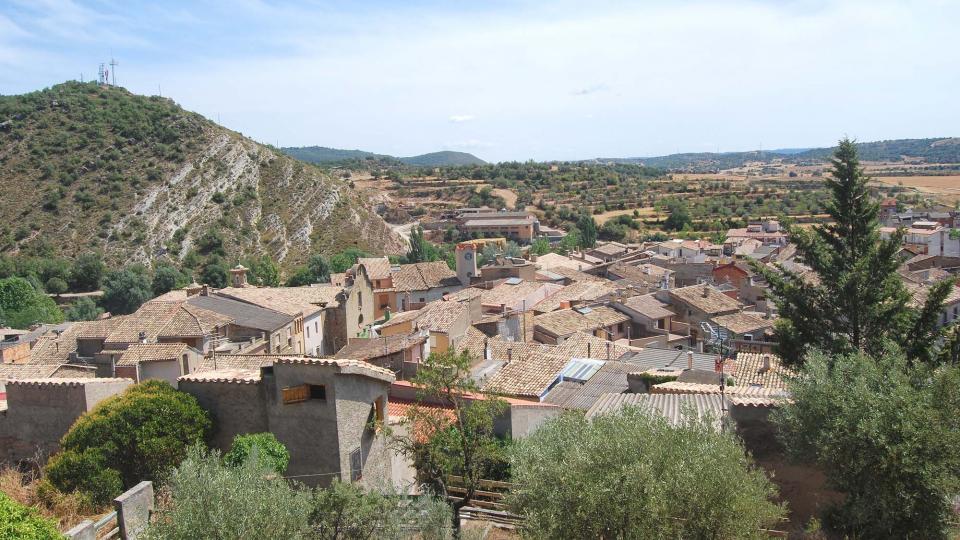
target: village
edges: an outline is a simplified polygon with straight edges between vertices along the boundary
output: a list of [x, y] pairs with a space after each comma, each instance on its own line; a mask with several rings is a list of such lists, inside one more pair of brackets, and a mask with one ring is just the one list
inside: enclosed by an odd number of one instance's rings
[[[328, 282], [298, 287], [251, 286], [242, 264], [231, 269], [229, 287], [216, 288], [196, 282], [148, 301], [132, 314], [20, 330], [0, 329], [0, 460], [14, 463], [57, 452], [62, 437], [79, 416], [136, 383], [159, 379], [191, 395], [216, 420], [211, 445], [226, 452], [237, 435], [270, 432], [290, 450], [289, 474], [310, 485], [328, 485], [334, 479], [372, 487], [389, 483], [401, 493], [418, 491], [415, 466], [370, 425], [371, 418], [404, 431], [407, 409], [424, 403], [413, 382], [420, 367], [433, 353], [468, 353], [471, 376], [483, 393], [469, 399], [496, 396], [509, 404], [494, 424], [498, 436], [519, 440], [564, 411], [581, 411], [588, 419], [630, 405], [647, 406], [675, 424], [689, 414], [712, 419], [716, 430], [735, 430], [760, 464], [769, 470], [801, 521], [813, 515], [825, 491], [823, 475], [796, 473], [767, 450], [774, 433], [767, 416], [790, 397], [786, 382], [793, 372], [777, 358], [774, 331], [779, 315], [758, 266], [787, 269], [809, 280], [818, 279], [797, 258], [789, 235], [774, 218], [727, 231], [724, 243], [678, 239], [638, 244], [603, 242], [571, 253], [530, 254], [529, 244], [542, 237], [556, 246], [564, 232], [540, 227], [534, 215], [471, 207], [449, 216], [450, 222], [475, 239], [457, 243], [455, 270], [442, 261], [393, 265], [386, 257], [366, 257]], [[897, 211], [895, 200], [883, 200], [880, 205], [884, 236], [905, 227], [899, 272], [916, 305], [921, 305], [933, 286], [960, 269], [960, 241], [955, 233], [960, 214]], [[960, 288], [953, 286], [937, 322], [944, 327], [960, 318]], [[463, 512], [503, 512], [495, 501], [479, 501]], [[508, 241], [523, 246], [520, 256], [503, 255]]]

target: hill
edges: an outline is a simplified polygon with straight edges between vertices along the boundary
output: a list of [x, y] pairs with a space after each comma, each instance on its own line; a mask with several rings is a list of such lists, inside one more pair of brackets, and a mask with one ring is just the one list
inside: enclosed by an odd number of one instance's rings
[[148, 262], [165, 255], [182, 260], [207, 232], [217, 232], [229, 257], [265, 253], [279, 259], [286, 268], [304, 261], [314, 252], [331, 253], [352, 246], [373, 252], [395, 253], [403, 249], [402, 242], [347, 182], [218, 125], [163, 98], [139, 96], [120, 88], [70, 82], [28, 94], [0, 97], [0, 231], [0, 253], [31, 253], [70, 256], [101, 250], [110, 263]]
[[392, 162], [421, 167], [438, 167], [468, 165], [482, 165], [486, 162], [469, 153], [449, 151], [442, 151], [408, 157], [397, 157], [358, 150], [346, 150], [315, 146], [308, 147], [283, 147], [282, 151], [293, 157], [307, 162], [319, 164], [361, 160], [374, 160], [388, 163]]
[[[701, 172], [713, 172], [742, 166], [751, 162], [770, 162], [775, 161], [792, 162], [827, 161], [837, 147], [828, 148], [794, 149], [716, 153], [680, 153], [663, 156], [631, 158], [603, 158], [596, 161], [620, 163], [634, 163], [676, 171]], [[928, 138], [926, 139], [905, 139], [857, 143], [860, 158], [865, 161], [902, 161], [906, 159], [918, 159], [930, 164], [960, 163], [960, 138]]]

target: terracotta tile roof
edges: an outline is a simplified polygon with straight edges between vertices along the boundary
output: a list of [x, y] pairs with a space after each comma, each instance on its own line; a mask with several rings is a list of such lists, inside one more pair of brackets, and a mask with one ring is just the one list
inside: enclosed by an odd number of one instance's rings
[[385, 279], [391, 277], [391, 265], [387, 257], [380, 257], [378, 258], [359, 258], [357, 263], [365, 266], [369, 279]]
[[455, 345], [454, 350], [458, 353], [466, 351], [476, 360], [482, 360], [484, 357], [484, 343], [489, 337], [472, 325], [468, 327], [464, 337]]
[[395, 354], [423, 343], [427, 340], [427, 336], [416, 334], [410, 335], [398, 335], [374, 338], [354, 338], [349, 340], [346, 346], [334, 355], [334, 359], [352, 359], [367, 360]]
[[656, 265], [645, 263], [637, 265], [632, 265], [621, 263], [617, 263], [608, 268], [608, 274], [624, 280], [642, 284], [659, 285], [663, 280], [664, 276], [668, 276], [674, 273], [670, 270]]
[[278, 357], [274, 364], [294, 364], [327, 366], [337, 368], [339, 372], [346, 374], [355, 374], [362, 375], [392, 383], [395, 379], [394, 373], [388, 369], [376, 366], [362, 360], [352, 359], [315, 358], [305, 357], [294, 357]]
[[538, 399], [544, 395], [570, 360], [569, 356], [553, 353], [539, 352], [530, 355], [522, 360], [515, 359], [511, 362], [505, 365], [485, 382], [483, 386], [484, 391], [492, 392], [521, 397], [529, 397]]
[[300, 357], [297, 355], [268, 355], [246, 354], [217, 354], [214, 356], [205, 357], [195, 371], [195, 373], [228, 369], [254, 370], [258, 371], [260, 367], [272, 365], [277, 359], [292, 356]]
[[669, 310], [667, 304], [657, 299], [654, 294], [647, 294], [630, 297], [622, 302], [623, 305], [638, 313], [654, 320], [668, 317], [672, 317], [676, 315], [673, 311]]
[[203, 371], [199, 371], [179, 377], [178, 381], [183, 382], [212, 383], [258, 384], [261, 378], [259, 369], [235, 369], [226, 368], [217, 370]]
[[224, 327], [234, 322], [232, 318], [215, 312], [183, 303], [158, 333], [162, 337], [201, 337], [212, 333], [218, 328]]
[[670, 290], [669, 293], [671, 298], [679, 300], [699, 311], [707, 314], [714, 315], [739, 311], [742, 306], [738, 301], [724, 294], [713, 286], [706, 284], [699, 284]]
[[68, 362], [70, 354], [77, 349], [77, 338], [80, 334], [84, 323], [77, 322], [71, 325], [58, 334], [54, 332], [46, 332], [37, 339], [30, 352], [30, 363], [56, 365]]
[[60, 367], [56, 365], [40, 364], [0, 364], [0, 381], [19, 379], [25, 379], [44, 378], [49, 377]]
[[187, 300], [188, 305], [199, 307], [222, 315], [232, 319], [234, 325], [258, 330], [272, 332], [285, 326], [293, 321], [295, 317], [253, 303], [215, 294], [208, 296], [195, 295]]
[[414, 329], [426, 330], [437, 332], [448, 332], [455, 323], [468, 316], [469, 303], [450, 300], [438, 300], [430, 303], [418, 310], [402, 312], [392, 317], [381, 326], [385, 328], [409, 322], [413, 322]]
[[554, 336], [565, 336], [580, 331], [589, 332], [631, 320], [628, 316], [608, 306], [596, 306], [559, 310], [539, 315], [533, 318], [535, 327]]
[[595, 281], [604, 279], [597, 276], [573, 269], [562, 267], [555, 267], [550, 269], [551, 272], [558, 274], [574, 282], [579, 281]]
[[532, 281], [524, 281], [514, 284], [505, 281], [488, 290], [483, 290], [480, 297], [482, 306], [499, 306], [504, 305], [509, 309], [518, 310], [523, 309], [525, 299], [526, 309], [532, 309], [535, 304], [550, 297], [562, 289], [562, 285]]
[[77, 332], [76, 337], [81, 338], [95, 338], [104, 339], [129, 316], [115, 316], [104, 319], [92, 321], [77, 322], [74, 326], [79, 327]]
[[148, 340], [154, 340], [162, 331], [164, 327], [181, 307], [182, 302], [165, 302], [151, 301], [144, 304], [134, 313], [124, 317], [122, 321], [107, 334], [104, 344], [123, 344], [136, 343], [140, 341], [140, 332], [144, 332]]
[[629, 249], [626, 245], [616, 242], [608, 242], [589, 250], [592, 252], [600, 253], [606, 255], [616, 255], [626, 253]]
[[218, 290], [215, 294], [257, 305], [292, 317], [301, 316], [307, 317], [322, 310], [319, 304], [323, 303], [330, 304], [335, 303], [337, 295], [341, 292], [343, 288], [332, 285], [316, 285], [300, 287], [258, 287], [226, 288]]
[[555, 253], [549, 253], [538, 257], [536, 262], [539, 268], [546, 270], [553, 270], [557, 268], [564, 268], [579, 271], [590, 270], [594, 266], [587, 262], [578, 260], [570, 257]]
[[[766, 388], [785, 389], [787, 379], [796, 375], [794, 371], [783, 366], [778, 356], [772, 354], [750, 353], [739, 352], [734, 362], [733, 376], [737, 386], [760, 386]], [[770, 369], [764, 371], [764, 355], [770, 358]]]
[[767, 330], [772, 329], [775, 322], [775, 318], [765, 318], [763, 314], [752, 312], [738, 312], [730, 314], [715, 316], [711, 320], [721, 326], [736, 334], [755, 333]]
[[89, 378], [40, 378], [26, 379], [8, 380], [6, 385], [39, 386], [84, 386], [90, 384], [95, 384], [116, 383], [125, 382], [133, 384], [134, 380], [126, 378], [99, 378], [91, 377]]
[[602, 281], [582, 281], [573, 283], [554, 293], [548, 297], [534, 305], [533, 310], [541, 312], [549, 312], [559, 309], [562, 301], [592, 301], [616, 292], [618, 288], [613, 283]]
[[186, 354], [189, 348], [185, 343], [137, 343], [128, 347], [120, 356], [117, 365], [136, 365], [143, 362], [167, 361], [172, 360], [179, 361], [182, 355]]
[[425, 409], [435, 410], [439, 412], [448, 419], [452, 421], [455, 417], [452, 407], [446, 407], [438, 404], [424, 403], [419, 403], [415, 401], [391, 398], [388, 402], [387, 407], [387, 416], [391, 421], [405, 420], [409, 411], [415, 406]]
[[588, 358], [604, 360], [608, 359], [607, 352], [607, 348], [609, 344], [609, 359], [614, 360], [618, 359], [625, 354], [635, 351], [636, 349], [625, 347], [593, 335], [581, 332], [576, 332], [564, 340], [563, 343], [555, 347], [555, 351], [569, 356], [572, 358]]
[[392, 278], [395, 290], [401, 292], [425, 291], [434, 288], [459, 286], [460, 282], [455, 272], [449, 268], [444, 261], [429, 262], [399, 265], [399, 269], [392, 271]]

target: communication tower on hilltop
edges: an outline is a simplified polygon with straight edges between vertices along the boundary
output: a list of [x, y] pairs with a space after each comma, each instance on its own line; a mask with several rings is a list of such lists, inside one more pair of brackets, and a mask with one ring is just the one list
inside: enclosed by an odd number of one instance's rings
[[116, 87], [116, 67], [120, 64], [111, 56], [111, 60], [109, 64], [111, 66], [112, 76], [112, 85]]
[[98, 71], [98, 82], [101, 86], [109, 84], [109, 80], [108, 78], [109, 74], [109, 70], [107, 70], [104, 63], [100, 63]]

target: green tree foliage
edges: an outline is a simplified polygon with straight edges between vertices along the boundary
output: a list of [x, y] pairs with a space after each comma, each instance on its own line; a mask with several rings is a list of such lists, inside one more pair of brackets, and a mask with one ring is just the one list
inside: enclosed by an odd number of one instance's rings
[[17, 328], [26, 328], [37, 323], [58, 323], [64, 320], [63, 314], [52, 299], [45, 294], [39, 291], [25, 279], [17, 277], [0, 279], [0, 325], [6, 325]]
[[594, 538], [769, 538], [759, 529], [777, 524], [786, 509], [772, 502], [777, 489], [751, 461], [734, 435], [716, 431], [709, 422], [690, 417], [681, 426], [671, 426], [663, 417], [630, 406], [619, 412], [586, 420], [581, 413], [568, 413], [548, 422], [529, 437], [517, 441], [511, 453], [513, 487], [507, 501], [513, 510], [526, 518], [523, 528], [525, 537], [567, 539]]
[[203, 267], [200, 273], [200, 278], [202, 283], [215, 288], [222, 288], [227, 286], [229, 282], [228, 271], [227, 266], [220, 257], [211, 257]]
[[753, 267], [767, 279], [781, 318], [775, 328], [782, 358], [789, 363], [799, 364], [808, 350], [817, 349], [834, 356], [860, 350], [876, 356], [888, 339], [900, 343], [915, 357], [926, 360], [933, 356], [930, 345], [936, 341], [936, 316], [950, 287], [949, 281], [938, 284], [928, 296], [926, 306], [918, 311], [908, 306], [909, 296], [897, 271], [900, 262], [897, 255], [902, 239], [900, 231], [883, 241], [879, 233], [879, 205], [869, 197], [868, 180], [859, 164], [854, 143], [846, 139], [841, 141], [833, 160], [832, 178], [825, 180], [833, 196], [826, 208], [834, 223], [809, 229], [790, 227], [791, 241], [796, 245], [798, 257], [818, 275], [817, 283], [812, 283], [796, 272], [781, 267], [775, 270], [754, 262]]
[[248, 282], [255, 285], [270, 287], [276, 287], [280, 286], [280, 268], [276, 261], [268, 255], [265, 254], [258, 257], [249, 257], [243, 263], [248, 269]]
[[98, 448], [87, 448], [81, 451], [64, 451], [53, 456], [46, 465], [46, 478], [58, 490], [63, 493], [77, 493], [94, 508], [102, 508], [123, 491], [123, 481], [119, 471], [109, 466], [104, 450]]
[[310, 520], [311, 526], [317, 538], [327, 540], [362, 540], [376, 538], [399, 539], [403, 538], [444, 539], [448, 537], [449, 528], [446, 505], [437, 499], [421, 497], [401, 502], [395, 494], [376, 491], [365, 491], [359, 486], [335, 481], [329, 489], [319, 489], [314, 492]]
[[182, 272], [170, 263], [166, 262], [161, 262], [156, 264], [151, 285], [151, 289], [154, 296], [159, 296], [175, 289], [179, 289], [190, 283], [190, 278], [186, 273]]
[[146, 539], [191, 540], [199, 538], [217, 538], [223, 540], [265, 540], [277, 538], [309, 538], [310, 493], [306, 491], [295, 490], [284, 480], [255, 460], [248, 460], [237, 467], [225, 466], [216, 452], [208, 453], [195, 446], [170, 475], [165, 489], [168, 494], [167, 502], [158, 509], [156, 518], [147, 530]]
[[410, 239], [410, 249], [406, 256], [407, 263], [412, 263], [427, 262], [427, 242], [424, 238], [423, 233], [423, 229], [418, 225], [411, 230]]
[[20, 504], [13, 500], [0, 490], [0, 540], [51, 540], [63, 538], [57, 528], [56, 523], [41, 516], [37, 510]]
[[89, 321], [96, 320], [103, 313], [103, 309], [98, 306], [95, 301], [88, 297], [82, 297], [75, 300], [65, 311], [66, 319], [70, 321]]
[[810, 355], [799, 377], [790, 385], [793, 401], [780, 408], [775, 414], [786, 448], [795, 458], [820, 465], [832, 487], [846, 494], [843, 503], [828, 515], [828, 524], [856, 538], [947, 538], [948, 520], [953, 517], [952, 500], [960, 490], [960, 368], [953, 366], [930, 367], [924, 364], [910, 364], [902, 353], [892, 346], [875, 359], [859, 352], [833, 360], [819, 351]]
[[552, 248], [548, 240], [544, 238], [537, 238], [531, 245], [529, 252], [533, 255], [538, 255], [536, 256], [544, 255], [551, 252]]
[[85, 253], [77, 258], [70, 269], [69, 282], [71, 290], [79, 292], [85, 292], [99, 290], [106, 271], [106, 268], [102, 260], [102, 255], [98, 253]]
[[289, 463], [290, 455], [286, 447], [270, 432], [252, 434], [238, 435], [234, 438], [230, 451], [224, 455], [224, 461], [228, 466], [241, 466], [252, 454], [256, 454], [261, 468], [272, 470], [282, 474], [286, 470]]
[[681, 231], [693, 223], [687, 205], [683, 200], [677, 199], [673, 199], [667, 203], [667, 210], [669, 214], [663, 225], [664, 229], [671, 231]]
[[[175, 390], [166, 382], [152, 380], [133, 386], [121, 394], [104, 400], [89, 412], [81, 416], [61, 440], [61, 453], [48, 463], [47, 473], [55, 487], [65, 492], [83, 490], [83, 483], [79, 479], [98, 471], [115, 470], [122, 482], [122, 486], [128, 488], [143, 480], [161, 481], [170, 469], [182, 461], [189, 447], [204, 442], [212, 424], [206, 413], [191, 395]], [[110, 497], [118, 495], [121, 491], [115, 491]], [[82, 466], [82, 474], [76, 469]]]
[[[452, 522], [455, 533], [459, 536], [460, 524], [459, 517], [460, 509], [468, 505], [480, 488], [480, 483], [503, 459], [502, 447], [493, 431], [494, 420], [506, 407], [505, 402], [491, 396], [483, 400], [469, 399], [466, 395], [479, 393], [479, 388], [470, 373], [471, 358], [468, 353], [432, 353], [418, 370], [413, 382], [418, 385], [418, 404], [410, 408], [406, 418], [411, 427], [409, 436], [396, 439], [399, 447], [412, 461], [417, 470], [419, 480], [434, 487], [445, 499], [447, 494], [447, 478], [451, 475], [461, 476], [466, 493], [458, 494], [462, 499], [451, 503]], [[420, 406], [419, 402], [438, 403], [453, 410], [453, 421], [438, 408]]]
[[565, 255], [572, 251], [579, 250], [583, 245], [583, 241], [582, 236], [578, 228], [572, 227], [559, 243], [557, 252]]
[[53, 277], [48, 279], [44, 285], [44, 287], [47, 293], [52, 294], [59, 295], [65, 293], [68, 289], [68, 285], [64, 279], [57, 277]]
[[344, 272], [356, 264], [359, 258], [364, 257], [368, 257], [371, 255], [356, 248], [349, 248], [329, 258], [330, 260], [330, 268], [332, 273], [340, 273]]
[[103, 281], [104, 296], [101, 301], [105, 309], [116, 315], [128, 314], [137, 310], [141, 305], [152, 297], [151, 283], [144, 268], [140, 266], [131, 266], [119, 270], [115, 270], [107, 273]]
[[304, 286], [316, 283], [321, 283], [329, 281], [330, 277], [330, 268], [325, 258], [318, 254], [310, 257], [307, 265], [299, 268], [287, 281], [287, 286], [293, 287], [298, 286]]
[[590, 248], [595, 247], [598, 236], [597, 226], [593, 217], [585, 214], [580, 216], [576, 224], [581, 236], [581, 246], [585, 248]]
[[311, 490], [287, 482], [257, 460], [248, 459], [236, 466], [224, 465], [215, 451], [207, 453], [196, 446], [170, 476], [156, 516], [146, 532], [146, 539], [189, 540], [200, 538], [215, 538], [223, 540], [271, 540], [277, 538], [314, 538], [323, 540], [414, 539], [430, 540], [448, 538], [448, 530], [445, 504], [429, 497], [403, 498], [389, 492], [365, 491], [358, 486], [336, 482], [328, 489]]

